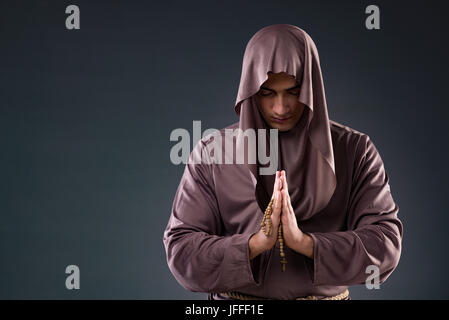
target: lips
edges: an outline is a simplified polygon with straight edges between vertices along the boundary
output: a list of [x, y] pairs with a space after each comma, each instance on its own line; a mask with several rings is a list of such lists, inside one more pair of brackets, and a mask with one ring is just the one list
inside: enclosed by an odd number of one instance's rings
[[291, 116], [289, 117], [282, 118], [272, 117], [272, 118], [274, 122], [280, 123], [284, 123], [291, 119], [293, 117]]

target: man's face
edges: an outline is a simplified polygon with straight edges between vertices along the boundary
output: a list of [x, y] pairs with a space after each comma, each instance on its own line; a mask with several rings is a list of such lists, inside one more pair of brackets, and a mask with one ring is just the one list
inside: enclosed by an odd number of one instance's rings
[[256, 95], [256, 99], [263, 117], [269, 126], [280, 131], [287, 131], [293, 128], [299, 120], [303, 112], [305, 105], [298, 101], [300, 88], [298, 83], [294, 77], [284, 72], [278, 73], [268, 72], [268, 78], [261, 86], [259, 91]]

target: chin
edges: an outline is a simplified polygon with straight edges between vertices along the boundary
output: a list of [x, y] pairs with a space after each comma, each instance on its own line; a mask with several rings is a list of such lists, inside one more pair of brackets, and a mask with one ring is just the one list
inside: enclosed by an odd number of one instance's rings
[[274, 129], [278, 129], [278, 130], [283, 132], [284, 131], [288, 131], [294, 127], [293, 125], [289, 124], [283, 124], [275, 123], [271, 123], [271, 127]]

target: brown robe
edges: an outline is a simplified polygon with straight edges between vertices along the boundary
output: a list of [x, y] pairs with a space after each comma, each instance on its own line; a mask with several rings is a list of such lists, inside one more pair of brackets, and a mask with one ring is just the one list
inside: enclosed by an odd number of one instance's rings
[[[181, 285], [191, 291], [215, 293], [235, 291], [261, 297], [277, 299], [293, 299], [310, 295], [333, 296], [343, 292], [349, 285], [364, 284], [368, 276], [365, 269], [372, 264], [380, 269], [380, 283], [386, 280], [398, 264], [401, 251], [402, 225], [397, 215], [399, 209], [390, 192], [389, 180], [379, 153], [369, 136], [328, 119], [323, 85], [317, 52], [313, 42], [303, 30], [289, 25], [274, 25], [258, 31], [246, 48], [241, 83], [235, 107], [241, 121], [227, 128], [266, 128], [253, 97], [266, 78], [267, 71], [277, 72], [284, 71], [295, 76], [302, 85], [299, 100], [308, 106], [293, 130], [279, 133], [279, 168], [286, 170], [292, 204], [300, 229], [311, 236], [314, 242], [314, 259], [310, 259], [284, 246], [287, 262], [286, 272], [282, 272], [279, 255], [279, 244], [253, 259], [249, 259], [249, 238], [260, 229], [261, 220], [273, 188], [274, 176], [260, 176], [255, 166], [220, 164], [188, 163], [176, 193], [170, 218], [164, 234], [164, 243], [170, 270]], [[208, 148], [211, 138], [206, 136], [195, 146], [190, 158]]]

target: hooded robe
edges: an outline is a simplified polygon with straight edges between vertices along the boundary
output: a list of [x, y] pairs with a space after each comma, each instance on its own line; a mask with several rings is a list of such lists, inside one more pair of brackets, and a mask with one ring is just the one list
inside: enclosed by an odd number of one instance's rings
[[[284, 246], [287, 262], [286, 271], [282, 272], [279, 255], [279, 243], [250, 261], [249, 256], [249, 238], [259, 230], [263, 215], [272, 194], [275, 174], [261, 174], [259, 162], [238, 164], [228, 164], [211, 161], [197, 162], [192, 159], [218, 152], [216, 145], [212, 150], [213, 134], [201, 139], [193, 149], [174, 198], [171, 214], [163, 238], [169, 268], [179, 283], [188, 290], [211, 293], [210, 298], [223, 298], [219, 293], [233, 291], [254, 296], [272, 299], [292, 299], [312, 295], [320, 297], [333, 296], [345, 291], [349, 285], [364, 284], [368, 276], [367, 267], [373, 265], [379, 268], [379, 282], [384, 282], [397, 266], [401, 254], [402, 224], [397, 216], [399, 209], [390, 192], [389, 179], [378, 151], [368, 135], [329, 119], [318, 53], [314, 42], [304, 30], [289, 24], [277, 24], [262, 28], [248, 42], [244, 54], [241, 78], [234, 109], [240, 121], [217, 132], [224, 139], [227, 130], [270, 129], [260, 113], [255, 95], [268, 77], [267, 72], [285, 72], [294, 76], [300, 87], [299, 101], [305, 105], [304, 111], [293, 129], [278, 133], [277, 166], [279, 170], [285, 170], [292, 204], [299, 228], [313, 239], [314, 253], [311, 259]], [[249, 145], [239, 135], [233, 142], [242, 144], [244, 152]]]

